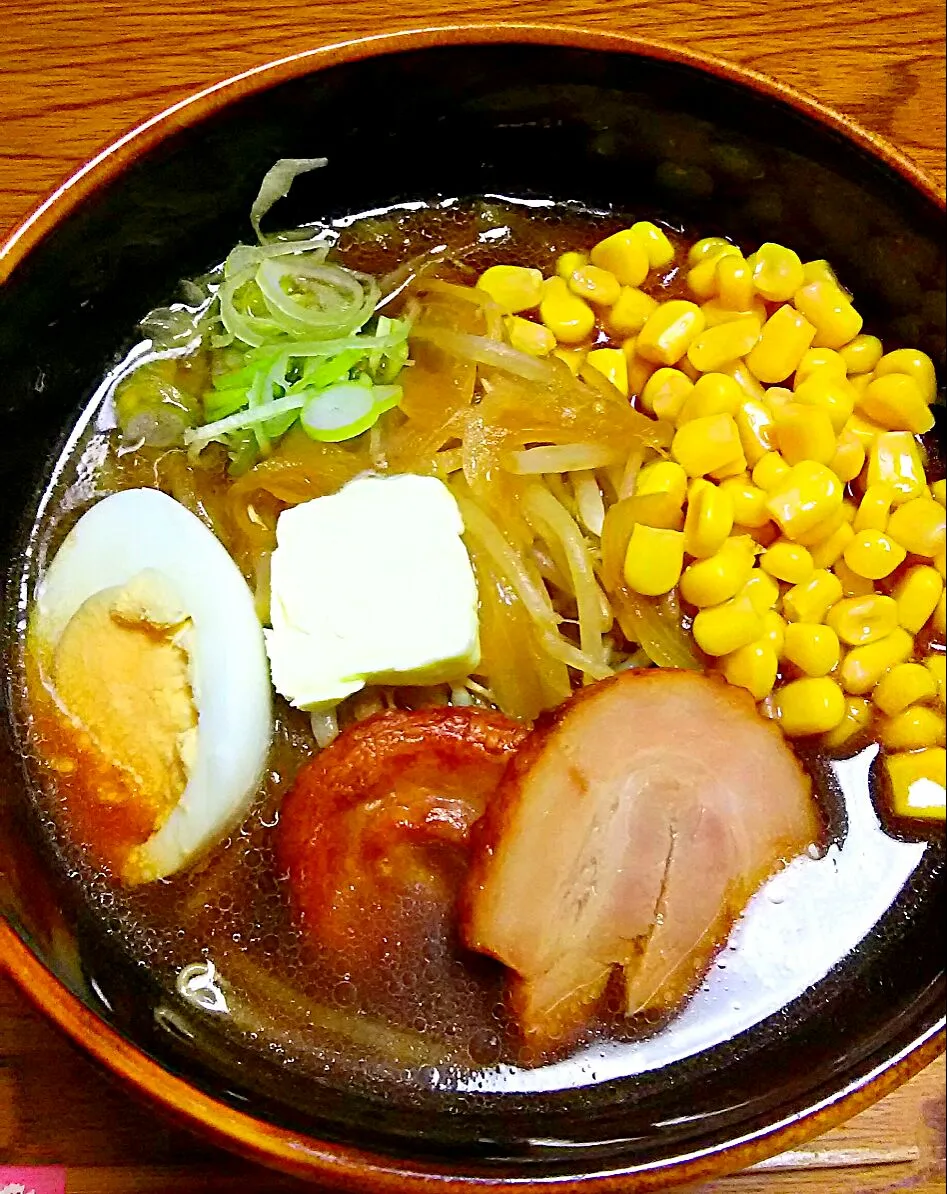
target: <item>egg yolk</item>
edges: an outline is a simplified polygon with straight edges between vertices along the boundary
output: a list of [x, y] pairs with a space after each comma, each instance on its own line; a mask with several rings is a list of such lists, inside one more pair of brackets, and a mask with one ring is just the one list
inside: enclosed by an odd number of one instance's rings
[[107, 861], [118, 862], [162, 824], [184, 792], [196, 749], [197, 714], [191, 689], [187, 640], [193, 626], [163, 576], [151, 570], [139, 574], [124, 586], [100, 591], [86, 600], [69, 621], [53, 652], [49, 677], [58, 702], [69, 714], [68, 722], [60, 716], [56, 734], [68, 810], [83, 839]]

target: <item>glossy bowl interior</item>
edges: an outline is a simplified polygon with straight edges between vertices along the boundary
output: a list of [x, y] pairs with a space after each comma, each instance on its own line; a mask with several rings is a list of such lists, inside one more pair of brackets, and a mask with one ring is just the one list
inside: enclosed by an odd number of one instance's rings
[[[868, 326], [893, 343], [914, 343], [944, 364], [942, 205], [931, 188], [891, 150], [761, 81], [634, 43], [563, 31], [467, 31], [365, 44], [296, 60], [225, 88], [159, 123], [95, 167], [40, 215], [0, 257], [13, 272], [0, 287], [0, 472], [4, 485], [0, 550], [7, 575], [5, 642], [11, 652], [22, 626], [16, 600], [28, 569], [29, 528], [52, 463], [104, 372], [135, 340], [134, 320], [174, 295], [178, 279], [204, 271], [248, 233], [247, 213], [260, 178], [277, 157], [327, 156], [329, 166], [298, 181], [277, 222], [293, 223], [440, 195], [545, 197], [634, 212], [751, 243], [779, 239], [806, 256], [828, 257], [857, 296]], [[118, 962], [107, 1003], [84, 970], [84, 946], [96, 930], [60, 890], [48, 845], [33, 816], [8, 699], [0, 788], [0, 898], [9, 926], [0, 936], [7, 966], [44, 1008], [92, 1053], [184, 1121], [257, 1158], [352, 1188], [407, 1189], [411, 1182], [596, 1181], [617, 1189], [648, 1188], [739, 1167], [824, 1127], [909, 1075], [942, 1046], [944, 991], [943, 844], [929, 844], [901, 894], [862, 943], [818, 984], [763, 1023], [716, 1047], [637, 1078], [553, 1094], [473, 1098], [440, 1093], [406, 1101], [327, 1087], [298, 1092], [220, 1059], [199, 1061], [154, 1019], [154, 1003], [137, 999]]]

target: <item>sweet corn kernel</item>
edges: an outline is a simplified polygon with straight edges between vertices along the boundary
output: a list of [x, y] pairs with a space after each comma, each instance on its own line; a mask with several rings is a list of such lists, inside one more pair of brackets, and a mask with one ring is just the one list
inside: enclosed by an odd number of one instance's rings
[[647, 276], [650, 266], [648, 251], [641, 237], [630, 228], [618, 232], [600, 241], [592, 248], [590, 256], [593, 265], [613, 273], [622, 286], [640, 286]]
[[652, 493], [667, 492], [679, 506], [683, 506], [688, 484], [687, 476], [681, 466], [672, 461], [656, 461], [644, 466], [638, 473], [635, 489], [636, 496]]
[[947, 703], [947, 658], [944, 654], [932, 654], [925, 658], [924, 665], [933, 677], [936, 687], [937, 698], [942, 704]]
[[864, 466], [866, 458], [865, 448], [859, 438], [851, 430], [844, 429], [839, 437], [835, 454], [829, 463], [829, 467], [844, 484], [851, 482], [860, 474]]
[[565, 364], [574, 377], [578, 377], [585, 362], [586, 355], [584, 351], [559, 347], [554, 348], [551, 355]]
[[730, 684], [744, 688], [758, 701], [763, 700], [772, 691], [775, 684], [778, 668], [778, 659], [771, 645], [764, 638], [747, 645], [724, 657], [722, 661], [723, 674]]
[[923, 705], [914, 705], [891, 717], [882, 720], [879, 730], [880, 741], [890, 751], [905, 751], [945, 746], [945, 725], [943, 715]]
[[[871, 421], [864, 418], [859, 413], [853, 413], [844, 426], [843, 432], [851, 434], [857, 438], [868, 454], [877, 437], [884, 433], [884, 429]], [[850, 379], [849, 384], [854, 386], [854, 382]]]
[[719, 605], [737, 594], [749, 578], [753, 567], [754, 545], [746, 536], [728, 538], [719, 551], [712, 556], [692, 564], [685, 569], [681, 578], [680, 587], [681, 596], [692, 605], [702, 608]]
[[878, 641], [892, 633], [898, 625], [898, 612], [895, 600], [885, 595], [873, 593], [860, 596], [844, 598], [835, 603], [827, 613], [825, 620], [843, 642], [852, 646], [859, 646]]
[[836, 750], [856, 744], [867, 731], [873, 719], [873, 711], [871, 702], [864, 698], [848, 696], [846, 700], [845, 716], [837, 727], [823, 735], [823, 744], [830, 750]]
[[681, 531], [683, 527], [683, 514], [680, 506], [669, 493], [660, 492], [634, 496], [625, 500], [628, 504], [629, 525], [640, 523], [653, 528]]
[[871, 373], [849, 375], [848, 380], [850, 386], [854, 389], [856, 396], [856, 401], [874, 378], [875, 374]]
[[655, 365], [637, 355], [636, 351], [637, 337], [622, 342], [622, 350], [626, 359], [628, 371], [628, 383], [629, 395], [636, 396], [642, 393], [645, 385], [656, 369]]
[[642, 406], [660, 419], [676, 422], [687, 398], [694, 388], [694, 383], [680, 371], [673, 368], [665, 367], [656, 370], [647, 380], [641, 393]]
[[735, 522], [733, 534], [738, 535], [747, 534], [762, 550], [770, 547], [779, 537], [779, 529], [771, 521], [760, 527], [745, 527]]
[[557, 346], [556, 338], [545, 326], [518, 316], [507, 316], [504, 321], [510, 344], [519, 351], [538, 357], [548, 356]]
[[947, 511], [932, 499], [925, 496], [910, 500], [897, 507], [888, 520], [887, 534], [908, 551], [916, 555], [932, 558], [942, 549], [947, 541]]
[[872, 530], [867, 530], [857, 533], [846, 547], [844, 553], [845, 561], [853, 571], [871, 580], [877, 580], [887, 576], [904, 561], [906, 552], [897, 542], [883, 532]]
[[556, 263], [556, 274], [568, 282], [569, 279], [575, 271], [582, 268], [588, 264], [589, 259], [587, 254], [577, 251], [568, 251], [558, 257]]
[[[747, 318], [757, 318], [762, 326], [767, 318], [767, 309], [762, 300], [756, 297], [745, 307], [736, 308], [725, 305], [722, 295], [717, 298], [710, 299], [701, 304], [701, 309], [704, 314], [707, 327], [714, 327], [725, 323]], [[718, 272], [724, 263], [738, 260], [733, 258], [725, 258], [718, 266]]]
[[864, 334], [859, 334], [839, 349], [839, 355], [842, 359], [849, 374], [859, 374], [870, 373], [882, 359], [883, 347], [881, 340], [876, 336]]
[[870, 448], [867, 479], [868, 486], [887, 482], [894, 491], [896, 504], [921, 496], [926, 492], [926, 478], [917, 442], [910, 432], [883, 432], [875, 436]]
[[854, 536], [851, 524], [843, 522], [826, 538], [812, 545], [812, 556], [815, 567], [819, 569], [831, 569], [843, 555], [845, 549]]
[[924, 352], [914, 349], [898, 349], [883, 355], [874, 368], [875, 376], [880, 377], [898, 373], [911, 377], [917, 385], [925, 403], [933, 403], [937, 391], [936, 372], [931, 358]]
[[541, 270], [513, 265], [497, 265], [489, 268], [481, 275], [477, 282], [477, 288], [487, 293], [497, 304], [505, 314], [514, 314], [538, 307], [542, 296], [543, 280]]
[[589, 264], [576, 269], [566, 281], [571, 292], [596, 306], [610, 307], [617, 303], [623, 289], [614, 274], [595, 265]]
[[933, 675], [923, 664], [907, 662], [895, 666], [882, 677], [872, 694], [872, 699], [877, 707], [886, 715], [893, 716], [914, 704], [929, 701], [937, 695], [937, 684]]
[[656, 364], [672, 365], [683, 357], [691, 343], [704, 330], [704, 316], [698, 305], [684, 300], [670, 300], [660, 305], [649, 317], [638, 336], [637, 351], [640, 356]]
[[806, 581], [796, 584], [783, 595], [783, 615], [791, 622], [822, 623], [831, 607], [843, 597], [841, 583], [833, 573], [827, 570], [821, 569], [814, 571]]
[[827, 677], [808, 677], [788, 683], [777, 690], [776, 697], [777, 718], [784, 733], [789, 737], [800, 737], [824, 733], [832, 730], [842, 722], [846, 713], [846, 699], [839, 685]]
[[845, 562], [844, 555], [833, 566], [833, 571], [840, 581], [843, 589], [843, 596], [848, 597], [870, 595], [875, 591], [873, 582], [854, 573]]
[[685, 374], [691, 381], [695, 383], [699, 380], [701, 375], [700, 371], [693, 367], [685, 355], [677, 362], [675, 367]]
[[857, 510], [853, 524], [853, 528], [857, 533], [866, 530], [886, 530], [895, 495], [894, 490], [886, 483], [870, 484], [866, 489]]
[[932, 626], [935, 633], [943, 641], [947, 632], [947, 604], [945, 600], [947, 593], [942, 592], [932, 616]]
[[931, 484], [930, 489], [931, 497], [943, 507], [947, 504], [947, 480], [941, 479]]
[[688, 359], [695, 368], [705, 373], [718, 370], [728, 363], [746, 355], [756, 345], [760, 336], [761, 326], [756, 317], [750, 317], [721, 324], [713, 328], [705, 329], [690, 345], [687, 352]]
[[721, 414], [735, 415], [744, 398], [742, 391], [733, 379], [725, 374], [711, 371], [698, 377], [678, 416], [678, 425], [700, 418]]
[[814, 374], [819, 373], [839, 381], [846, 380], [848, 371], [844, 359], [839, 352], [826, 348], [809, 348], [802, 357], [795, 372], [794, 383], [794, 389]]
[[837, 667], [840, 659], [840, 645], [836, 632], [826, 625], [797, 622], [790, 622], [786, 627], [783, 657], [808, 676], [817, 677], [827, 675]]
[[843, 495], [841, 483], [827, 467], [814, 461], [805, 460], [792, 466], [789, 472], [769, 493], [767, 508], [786, 536], [792, 539], [811, 529], [836, 512], [841, 505]]
[[732, 416], [724, 413], [692, 420], [680, 426], [674, 436], [671, 449], [672, 455], [691, 477], [698, 477], [730, 463], [742, 456], [742, 448], [736, 424]]
[[717, 292], [720, 304], [725, 308], [736, 311], [742, 311], [752, 307], [755, 297], [752, 270], [742, 256], [726, 255], [717, 258], [716, 269]]
[[692, 630], [696, 643], [706, 654], [717, 657], [731, 654], [761, 637], [763, 632], [762, 620], [747, 597], [739, 595], [719, 605], [700, 609], [694, 618]]
[[846, 295], [838, 286], [826, 281], [816, 281], [807, 284], [798, 289], [793, 298], [794, 305], [816, 328], [816, 335], [813, 341], [814, 347], [841, 348], [856, 336], [862, 329], [862, 317], [854, 308]]
[[885, 763], [891, 790], [892, 808], [896, 815], [903, 817], [944, 821], [947, 808], [947, 781], [944, 776], [947, 765], [947, 754], [944, 749], [936, 747], [915, 752], [886, 756]]
[[616, 335], [624, 337], [638, 333], [658, 306], [658, 302], [637, 287], [622, 287], [618, 298], [603, 317], [609, 331]]
[[738, 361], [727, 364], [721, 371], [726, 373], [734, 379], [743, 391], [746, 398], [762, 402], [766, 400], [769, 392], [765, 389], [747, 367], [744, 361]]
[[746, 582], [740, 591], [741, 595], [747, 597], [758, 614], [762, 615], [775, 608], [780, 599], [780, 592], [778, 584], [765, 572], [759, 568], [753, 568]]
[[684, 528], [685, 550], [692, 556], [699, 558], [710, 557], [718, 551], [730, 535], [734, 521], [732, 502], [728, 494], [708, 481], [699, 480], [693, 483], [689, 492]]
[[743, 399], [735, 414], [735, 418], [745, 458], [752, 469], [773, 449], [775, 423], [770, 411], [763, 403], [750, 399]]
[[716, 251], [708, 254], [698, 263], [689, 270], [687, 276], [687, 285], [692, 294], [700, 300], [706, 300], [718, 294], [719, 288], [717, 267], [720, 260], [730, 257], [742, 259], [742, 254], [736, 246], [728, 244]]
[[918, 435], [928, 431], [934, 426], [934, 417], [915, 380], [906, 374], [893, 373], [872, 379], [858, 399], [858, 408], [865, 415], [888, 430], [908, 431]]
[[765, 299], [772, 302], [786, 302], [804, 285], [804, 273], [802, 263], [795, 252], [779, 244], [768, 242], [761, 245], [749, 260], [752, 269], [755, 289]]
[[764, 392], [763, 402], [773, 415], [777, 410], [794, 401], [794, 396], [792, 391], [785, 387], [781, 386], [770, 386]]
[[632, 225], [630, 231], [633, 236], [637, 238], [644, 248], [651, 268], [662, 268], [671, 264], [675, 256], [674, 247], [664, 231], [657, 225], [649, 221], [639, 221]]
[[815, 461], [826, 466], [833, 458], [837, 448], [837, 439], [829, 416], [824, 410], [795, 403], [788, 403], [776, 409], [774, 417], [775, 427], [775, 442], [782, 456], [790, 466], [806, 461]]
[[770, 521], [769, 513], [766, 507], [767, 493], [754, 484], [745, 475], [722, 481], [719, 488], [731, 498], [734, 522], [743, 527], [754, 529], [764, 526]]
[[898, 626], [887, 636], [867, 644], [854, 647], [848, 652], [841, 664], [840, 676], [843, 687], [851, 694], [862, 695], [872, 690], [884, 674], [891, 668], [907, 660], [913, 652], [913, 637]]
[[947, 548], [939, 552], [933, 559], [933, 565], [941, 578], [947, 580]]
[[694, 266], [709, 256], [718, 254], [722, 250], [735, 247], [725, 238], [715, 236], [702, 238], [693, 244], [688, 252], [688, 264]]
[[836, 435], [842, 432], [853, 413], [855, 401], [855, 393], [848, 380], [834, 378], [824, 371], [820, 371], [811, 375], [794, 389], [794, 402], [824, 411], [829, 417]]
[[805, 262], [803, 266], [804, 279], [806, 284], [816, 281], [823, 281], [828, 282], [836, 286], [840, 286], [836, 273], [828, 261], [824, 259], [818, 259]]
[[571, 292], [563, 279], [557, 276], [544, 280], [539, 304], [541, 320], [559, 342], [565, 344], [579, 343], [589, 337], [595, 322], [595, 316], [591, 307], [583, 300]]
[[787, 476], [790, 471], [790, 467], [776, 451], [768, 451], [753, 467], [752, 476], [753, 482], [762, 489], [769, 492], [776, 488]]
[[778, 659], [782, 655], [785, 639], [786, 621], [776, 610], [771, 609], [764, 612], [763, 617], [764, 632], [762, 637], [770, 644]]
[[745, 473], [747, 468], [747, 464], [741, 448], [739, 455], [734, 457], [732, 461], [713, 470], [707, 475], [718, 482]]
[[629, 383], [629, 371], [627, 359], [621, 349], [600, 348], [589, 351], [586, 357], [586, 367], [594, 369], [608, 380], [624, 397], [628, 397], [630, 392]]
[[671, 591], [680, 579], [683, 566], [684, 543], [682, 532], [650, 527], [638, 522], [632, 532], [624, 563], [624, 578], [630, 589], [645, 596], [658, 596]]
[[779, 540], [764, 552], [760, 558], [760, 566], [773, 577], [794, 585], [803, 583], [810, 578], [814, 570], [813, 558], [807, 548], [786, 540]]
[[944, 581], [933, 566], [917, 565], [910, 568], [898, 582], [893, 591], [892, 597], [896, 605], [898, 623], [906, 630], [913, 634], [918, 633], [932, 616], [944, 591]]
[[767, 383], [783, 382], [797, 369], [815, 334], [815, 328], [802, 315], [789, 305], [783, 305], [778, 308], [763, 326], [757, 343], [748, 352], [746, 360], [747, 367], [759, 381]]
[[798, 533], [793, 537], [796, 541], [811, 549], [821, 544], [834, 535], [838, 528], [849, 520], [849, 512], [844, 499], [834, 512], [809, 529]]

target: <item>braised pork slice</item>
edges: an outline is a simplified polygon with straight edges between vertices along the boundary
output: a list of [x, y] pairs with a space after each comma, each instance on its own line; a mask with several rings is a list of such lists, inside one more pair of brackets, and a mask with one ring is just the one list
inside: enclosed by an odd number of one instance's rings
[[412, 933], [412, 925], [404, 923], [406, 895], [419, 896], [431, 915], [439, 908], [442, 919], [452, 918], [457, 889], [466, 869], [469, 833], [496, 788], [507, 762], [528, 731], [522, 724], [489, 710], [444, 707], [414, 711], [395, 710], [377, 714], [348, 728], [302, 769], [281, 810], [276, 846], [298, 924], [313, 943], [344, 956], [351, 968], [377, 967], [386, 950]]
[[618, 967], [624, 1015], [671, 1010], [693, 991], [752, 894], [773, 872], [818, 839], [821, 825], [808, 778], [775, 725], [760, 717], [750, 696], [715, 677], [687, 671], [657, 669], [625, 673], [585, 689], [534, 730], [510, 764], [488, 812], [477, 827], [474, 857], [468, 874], [463, 932], [467, 946], [494, 956], [511, 969], [510, 998], [528, 1057], [536, 1061], [573, 1042], [597, 1010], [609, 981]]

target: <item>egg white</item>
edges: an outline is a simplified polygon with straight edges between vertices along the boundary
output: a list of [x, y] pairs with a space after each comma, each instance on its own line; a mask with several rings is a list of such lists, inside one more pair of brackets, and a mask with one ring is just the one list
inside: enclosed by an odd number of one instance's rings
[[272, 733], [271, 688], [263, 635], [249, 587], [228, 552], [196, 516], [168, 495], [153, 489], [131, 489], [104, 498], [81, 517], [62, 544], [38, 585], [30, 632], [54, 649], [70, 620], [87, 599], [106, 588], [125, 585], [143, 570], [154, 569], [167, 580], [193, 624], [188, 638], [189, 676], [197, 718], [197, 745], [187, 784], [176, 806], [148, 840], [133, 850], [122, 876], [131, 883], [162, 878], [188, 865], [219, 839], [244, 816], [261, 779]]

